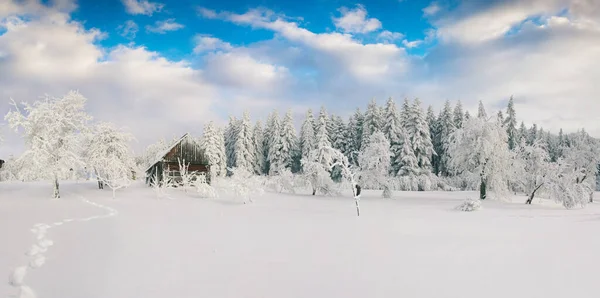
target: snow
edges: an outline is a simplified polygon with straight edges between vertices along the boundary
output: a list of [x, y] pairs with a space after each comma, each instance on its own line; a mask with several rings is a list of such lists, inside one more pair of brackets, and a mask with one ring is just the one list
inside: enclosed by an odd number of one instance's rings
[[203, 199], [183, 191], [171, 190], [173, 200], [157, 199], [151, 188], [135, 183], [113, 201], [110, 190], [98, 190], [95, 181], [83, 182], [62, 182], [62, 199], [50, 200], [47, 194], [52, 185], [47, 182], [0, 182], [0, 268], [9, 278], [0, 285], [0, 296], [49, 298], [212, 297], [484, 297], [596, 297], [600, 238], [596, 237], [600, 224], [600, 204], [592, 203], [584, 209], [566, 210], [558, 204], [548, 201], [524, 206], [525, 196], [515, 196], [512, 203], [485, 200], [478, 212], [458, 212], [455, 207], [469, 197], [476, 198], [479, 194], [471, 192], [395, 192], [393, 199], [380, 199], [380, 191], [363, 190], [361, 197], [361, 217], [356, 216], [350, 190], [341, 197], [323, 197], [298, 194], [266, 193], [247, 205], [227, 196], [211, 199]]

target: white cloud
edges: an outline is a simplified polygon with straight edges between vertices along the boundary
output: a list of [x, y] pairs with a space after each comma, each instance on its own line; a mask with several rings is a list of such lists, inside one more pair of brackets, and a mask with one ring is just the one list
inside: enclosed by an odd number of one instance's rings
[[378, 19], [374, 18], [367, 18], [367, 12], [364, 6], [358, 4], [354, 9], [350, 9], [343, 7], [338, 10], [342, 15], [338, 18], [333, 17], [333, 21], [336, 27], [341, 30], [348, 33], [367, 33], [375, 31], [380, 29], [382, 25]]
[[164, 4], [159, 3], [155, 2], [150, 2], [147, 0], [122, 0], [122, 2], [125, 6], [126, 10], [129, 14], [136, 15], [146, 15], [151, 16], [156, 12], [160, 12], [164, 8]]
[[139, 29], [138, 25], [133, 21], [129, 20], [124, 23], [126, 24], [120, 25], [120, 26], [116, 29], [121, 31], [120, 34], [122, 36], [129, 39], [134, 39]]
[[194, 53], [200, 53], [210, 51], [220, 50], [224, 50], [228, 51], [233, 48], [230, 43], [221, 40], [217, 38], [210, 36], [198, 34], [194, 38], [195, 45], [194, 49]]
[[402, 41], [402, 44], [407, 48], [415, 48], [421, 45], [424, 42], [421, 40], [409, 41], [405, 39], [405, 40]]
[[318, 52], [319, 56], [327, 56], [327, 63], [335, 63], [338, 71], [346, 72], [356, 78], [364, 80], [377, 80], [395, 73], [402, 73], [406, 70], [407, 64], [404, 50], [392, 44], [364, 44], [353, 39], [351, 35], [336, 32], [316, 34], [304, 28], [299, 27], [297, 23], [288, 21], [286, 17], [264, 9], [253, 9], [243, 14], [237, 14], [229, 12], [218, 12], [207, 10], [203, 13], [213, 18], [218, 18], [242, 25], [249, 25], [255, 28], [261, 28], [271, 30], [293, 43], [307, 47]]
[[510, 0], [512, 1], [492, 2], [486, 7], [479, 7], [475, 10], [469, 11], [465, 9], [456, 9], [454, 14], [451, 12], [433, 22], [438, 28], [437, 35], [443, 41], [450, 42], [455, 41], [465, 43], [473, 43], [484, 42], [496, 39], [502, 37], [512, 29], [525, 21], [529, 18], [539, 16], [551, 16], [557, 14], [567, 7], [566, 0], [538, 0], [524, 1]]
[[439, 12], [440, 12], [441, 8], [439, 4], [435, 1], [431, 3], [428, 6], [422, 9], [424, 16], [433, 16]]
[[[199, 136], [204, 122], [211, 120], [221, 121], [226, 118], [227, 110], [248, 108], [260, 116], [265, 110], [262, 106], [258, 112], [252, 105], [255, 99], [275, 105], [273, 101], [277, 98], [269, 91], [277, 88], [273, 84], [285, 85], [286, 69], [254, 61], [252, 57], [240, 58], [233, 54], [208, 59], [206, 70], [195, 69], [187, 61], [171, 61], [145, 48], [121, 45], [110, 49], [101, 47], [96, 42], [106, 34], [94, 29], [85, 29], [81, 23], [70, 19], [68, 15], [47, 9], [23, 19], [11, 14], [5, 33], [0, 33], [0, 52], [4, 54], [0, 62], [0, 114], [4, 115], [9, 110], [8, 99], [12, 96], [17, 102], [24, 101], [32, 102], [45, 93], [59, 97], [72, 89], [77, 89], [89, 99], [86, 110], [98, 120], [113, 122], [119, 126], [129, 127], [139, 141], [134, 148], [138, 150], [162, 137], [168, 138], [188, 132]], [[13, 132], [5, 132], [6, 143], [0, 147], [0, 156], [18, 152], [23, 143]], [[242, 95], [247, 101], [234, 101]]]
[[404, 34], [397, 32], [393, 32], [386, 30], [384, 30], [378, 34], [378, 39], [386, 41], [391, 42], [401, 39], [404, 37]]
[[156, 21], [154, 25], [150, 26], [149, 24], [145, 27], [148, 32], [158, 33], [160, 34], [164, 34], [170, 31], [176, 31], [181, 29], [185, 26], [174, 21], [176, 20], [172, 18], [170, 19], [160, 21]]

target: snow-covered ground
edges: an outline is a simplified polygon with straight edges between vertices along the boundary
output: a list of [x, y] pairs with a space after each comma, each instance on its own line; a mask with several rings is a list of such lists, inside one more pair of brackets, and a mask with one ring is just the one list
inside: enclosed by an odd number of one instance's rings
[[[0, 268], [13, 283], [19, 284], [18, 276], [40, 298], [55, 298], [274, 297], [325, 297], [436, 297], [485, 298], [496, 297], [597, 297], [600, 259], [600, 204], [591, 204], [585, 209], [568, 210], [552, 203], [524, 205], [525, 196], [515, 197], [515, 203], [484, 201], [482, 210], [475, 212], [460, 212], [452, 209], [468, 197], [477, 198], [477, 193], [433, 192], [424, 193], [396, 192], [390, 201], [379, 198], [380, 192], [365, 192], [361, 201], [361, 217], [356, 216], [353, 200], [349, 197], [333, 198], [268, 193], [245, 205], [228, 198], [202, 199], [176, 192], [172, 199], [157, 199], [151, 189], [138, 185], [117, 193], [117, 200], [111, 200], [111, 190], [98, 190], [94, 182], [76, 183], [62, 183], [62, 199], [51, 200], [52, 189], [50, 183], [0, 183]], [[11, 286], [8, 281], [0, 284], [0, 297], [8, 297], [18, 293], [18, 287]], [[25, 276], [14, 275], [13, 269], [28, 265]], [[34, 244], [41, 248], [30, 251]]]

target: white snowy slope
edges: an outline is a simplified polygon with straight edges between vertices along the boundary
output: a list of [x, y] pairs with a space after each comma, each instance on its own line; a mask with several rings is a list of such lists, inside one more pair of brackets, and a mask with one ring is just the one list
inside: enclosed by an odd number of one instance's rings
[[[268, 193], [245, 205], [224, 197], [216, 199], [200, 199], [176, 191], [171, 199], [158, 199], [150, 189], [138, 184], [117, 194], [117, 200], [112, 200], [110, 190], [97, 190], [94, 182], [61, 184], [62, 199], [49, 200], [52, 190], [48, 183], [0, 183], [0, 269], [8, 276], [16, 267], [28, 265], [32, 257], [25, 254], [40, 239], [31, 230], [38, 222], [49, 225], [43, 237], [53, 242], [43, 254], [45, 259], [39, 268], [28, 268], [22, 281], [39, 298], [92, 298], [283, 297], [433, 297], [489, 298], [522, 297], [598, 297], [597, 269], [600, 258], [600, 204], [591, 204], [586, 209], [568, 210], [552, 203], [524, 205], [525, 197], [517, 197], [515, 203], [483, 202], [483, 209], [476, 212], [461, 212], [452, 210], [468, 196], [476, 198], [476, 193], [426, 193], [396, 192], [391, 200], [379, 199], [381, 192], [365, 192], [361, 201], [361, 216], [357, 218], [351, 197], [331, 198]], [[15, 287], [0, 282], [0, 298], [18, 294]], [[97, 205], [85, 202], [82, 197]]]

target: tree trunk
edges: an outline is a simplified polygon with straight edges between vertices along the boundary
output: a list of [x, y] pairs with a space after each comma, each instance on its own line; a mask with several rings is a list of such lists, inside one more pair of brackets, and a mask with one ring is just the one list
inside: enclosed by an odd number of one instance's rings
[[536, 192], [542, 187], [543, 183], [539, 185], [534, 188], [530, 194], [528, 200], [527, 199], [526, 204], [532, 204], [532, 202], [534, 198]]
[[313, 188], [312, 195], [315, 196], [316, 194], [316, 188]]
[[58, 179], [55, 175], [54, 180], [54, 191], [53, 198], [56, 199], [60, 198], [59, 185]]
[[487, 196], [487, 185], [485, 179], [482, 178], [481, 180], [480, 189], [480, 198], [481, 200], [485, 200]]

